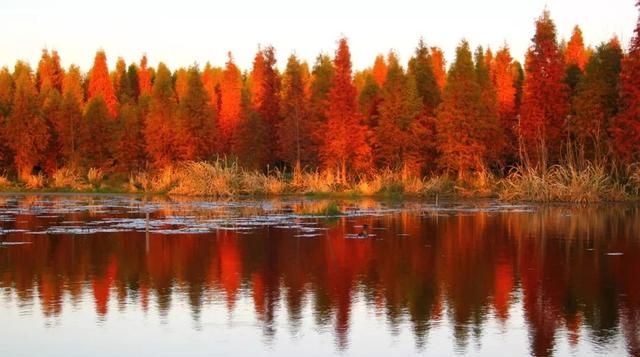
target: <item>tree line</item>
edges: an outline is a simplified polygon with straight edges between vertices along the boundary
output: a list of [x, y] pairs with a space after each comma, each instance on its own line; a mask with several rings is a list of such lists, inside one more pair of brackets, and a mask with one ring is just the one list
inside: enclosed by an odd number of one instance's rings
[[523, 65], [513, 58], [507, 44], [496, 50], [471, 47], [464, 39], [457, 48], [454, 61], [447, 68], [442, 50], [420, 41], [405, 67], [394, 52], [377, 56], [370, 68], [353, 72], [347, 38], [340, 38], [334, 57], [320, 53], [312, 66], [291, 54], [282, 72], [278, 69], [274, 47], [259, 48], [249, 71], [240, 71], [230, 52], [225, 67], [195, 65], [173, 71], [161, 62], [156, 68], [148, 67], [146, 55], [137, 63], [126, 64], [121, 57], [109, 72], [105, 51], [97, 51], [91, 71], [84, 73], [75, 65], [63, 70], [57, 51], [44, 50], [35, 71], [25, 62], [18, 60], [12, 71], [5, 67], [0, 72], [0, 167], [21, 179], [38, 171], [50, 174], [63, 167], [80, 168], [98, 167], [114, 172], [158, 169], [184, 161], [232, 158], [245, 168], [263, 170], [273, 167], [301, 170], [332, 170], [341, 182], [386, 168], [415, 176], [447, 171], [460, 177], [488, 169], [497, 172], [518, 164], [546, 165], [560, 162], [569, 152], [586, 160], [630, 164], [640, 161], [640, 20], [626, 52], [615, 37], [594, 47], [585, 46], [580, 28], [576, 26], [568, 42], [560, 41], [548, 10], [535, 21], [535, 32]]

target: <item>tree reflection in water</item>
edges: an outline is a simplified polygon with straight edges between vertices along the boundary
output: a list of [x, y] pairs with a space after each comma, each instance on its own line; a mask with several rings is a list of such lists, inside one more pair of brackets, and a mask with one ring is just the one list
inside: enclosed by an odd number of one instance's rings
[[[363, 305], [373, 318], [385, 318], [389, 334], [396, 334], [410, 324], [418, 352], [428, 344], [431, 328], [445, 324], [458, 351], [467, 351], [482, 338], [486, 325], [493, 320], [506, 329], [515, 312], [522, 311], [529, 341], [529, 354], [540, 356], [553, 355], [559, 339], [564, 339], [575, 349], [583, 339], [603, 351], [622, 338], [629, 355], [640, 355], [640, 209], [625, 205], [601, 207], [537, 207], [531, 212], [483, 210], [449, 211], [400, 210], [379, 215], [363, 215], [334, 218], [300, 218], [326, 228], [318, 237], [297, 237], [297, 229], [260, 226], [248, 232], [224, 230], [203, 234], [166, 235], [145, 231], [118, 232], [87, 235], [59, 234], [38, 235], [9, 231], [4, 238], [8, 242], [25, 241], [31, 244], [5, 246], [0, 252], [0, 287], [8, 306], [28, 314], [39, 308], [45, 318], [60, 317], [66, 309], [74, 310], [83, 300], [92, 299], [98, 320], [108, 320], [112, 310], [140, 309], [146, 313], [157, 313], [165, 324], [175, 301], [187, 301], [195, 328], [199, 327], [203, 310], [220, 305], [232, 316], [239, 301], [249, 302], [267, 344], [277, 335], [277, 316], [286, 314], [291, 336], [315, 333], [302, 320], [311, 319], [318, 330], [332, 330], [338, 350], [348, 350], [353, 309]], [[14, 220], [0, 222], [4, 229], [33, 230], [64, 221], [85, 221], [115, 215], [98, 209], [47, 217], [17, 212]], [[306, 213], [322, 210], [323, 201], [274, 202], [290, 212]], [[207, 218], [207, 212], [177, 212], [170, 205], [151, 214], [155, 217], [189, 214]], [[376, 201], [342, 202], [342, 206], [380, 207]], [[228, 208], [238, 215], [254, 215], [252, 208]], [[366, 226], [369, 236], [364, 239], [347, 239]], [[28, 196], [18, 200], [23, 208], [34, 202]]]

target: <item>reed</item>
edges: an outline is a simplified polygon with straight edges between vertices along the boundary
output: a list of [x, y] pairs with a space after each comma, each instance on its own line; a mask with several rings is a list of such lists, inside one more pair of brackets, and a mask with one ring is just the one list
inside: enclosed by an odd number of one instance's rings
[[284, 173], [279, 170], [275, 170], [272, 174], [268, 175], [257, 171], [242, 171], [240, 175], [241, 188], [240, 191], [246, 194], [255, 194], [262, 195], [260, 194], [275, 195], [287, 193], [290, 185], [285, 176]]
[[234, 163], [228, 164], [226, 161], [219, 160], [212, 162], [189, 162], [181, 165], [177, 170], [177, 181], [176, 186], [169, 191], [170, 194], [175, 194], [191, 196], [213, 196], [217, 197], [237, 195], [240, 191], [241, 186], [240, 173], [238, 166]]
[[129, 175], [127, 190], [130, 192], [161, 193], [166, 193], [176, 186], [178, 179], [177, 170], [172, 166], [168, 166], [158, 171], [152, 172], [141, 171]]
[[37, 190], [45, 188], [83, 191], [108, 189], [117, 185], [128, 192], [165, 193], [175, 195], [229, 197], [240, 195], [272, 195], [317, 193], [322, 194], [341, 194], [365, 196], [387, 196], [404, 195], [418, 197], [436, 196], [457, 197], [495, 197], [507, 201], [556, 202], [585, 203], [637, 199], [640, 195], [640, 164], [630, 165], [618, 171], [615, 165], [581, 160], [567, 160], [561, 164], [548, 167], [523, 164], [515, 167], [503, 178], [497, 177], [488, 170], [483, 170], [456, 180], [445, 174], [421, 178], [388, 169], [364, 176], [347, 183], [341, 183], [331, 171], [309, 171], [299, 170], [291, 174], [276, 169], [267, 173], [243, 170], [233, 161], [220, 159], [210, 162], [188, 162], [154, 171], [142, 171], [128, 175], [128, 181], [118, 181], [118, 176], [113, 176], [110, 182], [105, 181], [105, 174], [101, 169], [91, 168], [84, 177], [72, 168], [60, 168], [48, 178], [41, 174], [21, 177], [21, 185], [13, 185], [6, 174], [0, 174], [0, 188], [9, 189], [22, 187], [29, 190]]
[[46, 179], [44, 175], [40, 173], [36, 174], [25, 175], [22, 179], [26, 188], [31, 190], [36, 189], [41, 189], [45, 187]]
[[556, 201], [580, 203], [586, 203], [606, 201], [617, 201], [629, 199], [626, 185], [615, 180], [613, 174], [602, 164], [595, 164], [591, 162], [585, 162], [579, 166], [572, 163], [562, 165], [554, 165], [545, 170], [537, 168], [521, 166], [514, 168], [511, 172], [502, 182], [503, 186], [500, 195], [501, 199], [511, 201], [517, 200], [524, 201], [549, 202]]
[[640, 163], [636, 163], [628, 166], [627, 169], [628, 185], [630, 190], [636, 197], [640, 195]]
[[82, 181], [81, 175], [75, 170], [70, 168], [63, 167], [63, 168], [56, 170], [52, 176], [49, 184], [51, 188], [60, 189], [64, 189], [81, 190], [86, 189], [86, 185]]
[[8, 178], [6, 174], [7, 173], [0, 173], [0, 188], [7, 188], [12, 186], [12, 184], [10, 180]]
[[327, 193], [336, 192], [338, 189], [338, 180], [331, 170], [321, 171], [316, 170], [311, 172], [304, 172], [296, 175], [298, 175], [292, 185], [292, 190], [299, 193]]
[[100, 187], [105, 175], [104, 174], [103, 170], [98, 168], [90, 168], [87, 173], [87, 180], [89, 184], [95, 188], [99, 188]]

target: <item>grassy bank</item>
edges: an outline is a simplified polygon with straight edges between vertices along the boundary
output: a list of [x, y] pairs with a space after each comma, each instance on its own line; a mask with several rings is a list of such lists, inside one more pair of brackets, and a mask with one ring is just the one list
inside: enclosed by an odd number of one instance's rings
[[486, 171], [468, 175], [464, 180], [454, 179], [444, 174], [425, 178], [407, 177], [398, 172], [387, 170], [345, 183], [329, 172], [313, 171], [290, 173], [275, 170], [267, 174], [261, 172], [244, 170], [233, 163], [220, 160], [212, 162], [189, 162], [160, 170], [139, 172], [130, 175], [106, 174], [101, 170], [93, 169], [83, 172], [65, 168], [59, 170], [49, 177], [34, 175], [18, 180], [11, 180], [5, 175], [0, 175], [0, 191], [12, 192], [140, 193], [216, 197], [292, 195], [347, 196], [373, 196], [392, 197], [396, 196], [462, 198], [494, 197], [507, 201], [564, 202], [587, 203], [591, 202], [637, 200], [640, 192], [640, 166], [633, 165], [620, 172], [608, 170], [602, 165], [587, 163], [577, 167], [573, 165], [556, 165], [544, 169], [521, 166], [513, 168], [504, 178], [496, 177]]

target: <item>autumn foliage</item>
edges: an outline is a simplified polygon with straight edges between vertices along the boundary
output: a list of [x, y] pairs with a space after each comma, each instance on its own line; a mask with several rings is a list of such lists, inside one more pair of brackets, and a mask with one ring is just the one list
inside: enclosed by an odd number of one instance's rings
[[240, 119], [241, 111], [241, 103], [242, 81], [240, 71], [233, 61], [231, 54], [222, 75], [222, 79], [220, 85], [220, 100], [221, 104], [219, 108], [219, 117], [221, 153], [231, 153], [230, 147], [234, 137], [234, 133]]
[[366, 141], [366, 128], [361, 122], [361, 116], [357, 109], [356, 89], [353, 83], [351, 62], [349, 49], [346, 38], [342, 38], [339, 42], [339, 46], [334, 61], [335, 72], [332, 78], [330, 89], [327, 96], [328, 106], [326, 110], [326, 124], [323, 143], [321, 149], [321, 157], [324, 167], [335, 172], [342, 182], [347, 181], [348, 167], [358, 170], [365, 170], [369, 167], [371, 155], [370, 148]]
[[564, 81], [564, 63], [558, 47], [556, 29], [548, 11], [545, 11], [541, 17], [536, 21], [536, 30], [532, 45], [526, 54], [525, 69], [525, 78], [521, 111], [520, 126], [521, 147], [527, 157], [534, 161], [543, 163], [549, 159], [556, 160], [559, 156], [569, 108], [568, 88]]
[[95, 57], [94, 64], [89, 74], [88, 95], [89, 100], [100, 96], [107, 106], [109, 115], [113, 118], [115, 118], [117, 114], [117, 99], [114, 92], [113, 84], [108, 72], [106, 54], [102, 51], [98, 51]]
[[[626, 162], [637, 162], [640, 158], [640, 47], [640, 17], [628, 53], [622, 60], [619, 89], [620, 106], [618, 115], [615, 117], [612, 131], [614, 139], [614, 147], [619, 156], [623, 158]], [[636, 5], [640, 8], [640, 2]]]
[[85, 74], [75, 65], [63, 68], [57, 51], [44, 50], [35, 71], [19, 60], [14, 69], [0, 68], [0, 169], [20, 179], [42, 172], [49, 175], [62, 168], [85, 170], [93, 167], [120, 174], [171, 167], [186, 160], [210, 160], [223, 157], [245, 168], [268, 172], [316, 171], [328, 174], [342, 184], [385, 170], [400, 172], [402, 176], [419, 178], [432, 174], [450, 173], [460, 178], [479, 173], [505, 174], [513, 165], [532, 164], [542, 168], [562, 161], [569, 152], [599, 163], [614, 160], [630, 164], [640, 161], [640, 27], [636, 31], [627, 52], [617, 39], [591, 47], [586, 45], [580, 27], [575, 27], [566, 45], [560, 40], [550, 14], [546, 10], [535, 22], [535, 32], [522, 66], [506, 43], [495, 51], [479, 48], [473, 53], [469, 43], [462, 41], [448, 66], [443, 51], [420, 40], [406, 64], [393, 52], [375, 57], [368, 68], [353, 70], [347, 38], [340, 38], [334, 55], [321, 54], [310, 64], [292, 54], [285, 63], [276, 61], [276, 50], [270, 46], [259, 46], [251, 68], [241, 70], [230, 53], [223, 68], [210, 65], [171, 69], [161, 63], [152, 67], [145, 54], [138, 62], [128, 64], [120, 57], [110, 72], [105, 51], [97, 51], [92, 67]]

